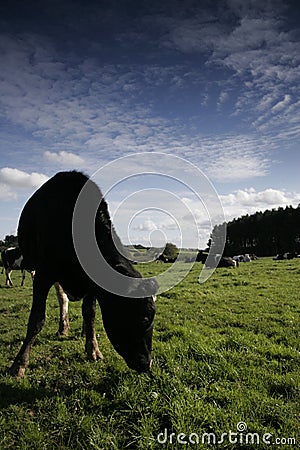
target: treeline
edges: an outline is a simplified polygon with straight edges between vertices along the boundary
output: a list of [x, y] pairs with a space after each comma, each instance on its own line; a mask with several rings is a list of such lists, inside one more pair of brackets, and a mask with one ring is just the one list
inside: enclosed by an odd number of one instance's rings
[[[225, 256], [230, 256], [248, 253], [253, 253], [259, 256], [271, 256], [286, 252], [295, 252], [300, 253], [300, 203], [297, 208], [290, 207], [267, 210], [263, 212], [257, 212], [252, 215], [246, 215], [227, 223], [227, 235], [224, 253]], [[213, 242], [218, 235], [218, 226], [214, 228], [211, 238]]]

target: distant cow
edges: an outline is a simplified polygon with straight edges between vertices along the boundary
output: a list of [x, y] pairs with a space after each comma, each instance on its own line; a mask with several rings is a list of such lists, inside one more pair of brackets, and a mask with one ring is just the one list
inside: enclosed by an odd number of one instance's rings
[[[124, 256], [123, 247], [111, 223], [107, 205], [98, 187], [83, 174], [75, 171], [58, 173], [33, 194], [24, 207], [19, 221], [18, 234], [19, 244], [24, 258], [23, 265], [25, 269], [34, 267], [36, 271], [33, 283], [33, 300], [25, 340], [10, 370], [12, 375], [23, 376], [28, 365], [30, 350], [45, 321], [46, 300], [50, 287], [57, 281], [71, 300], [83, 299], [82, 310], [86, 335], [86, 351], [90, 359], [101, 359], [102, 355], [99, 350], [94, 329], [96, 303], [98, 299], [102, 314], [103, 323], [109, 339], [117, 352], [124, 358], [129, 367], [140, 372], [149, 370], [151, 362], [152, 334], [155, 311], [154, 295], [159, 287], [154, 279], [142, 280], [140, 274]], [[84, 205], [96, 204], [95, 217], [89, 217], [83, 214], [78, 223], [80, 227], [80, 238], [86, 238], [86, 230], [90, 230], [87, 225], [93, 224], [94, 240], [91, 241], [97, 256], [102, 255], [103, 259], [91, 259], [90, 251], [86, 252], [92, 267], [102, 280], [99, 284], [84, 270], [78, 259], [73, 240], [74, 224], [73, 219], [74, 209], [79, 195], [87, 185], [88, 196]], [[122, 294], [112, 292], [107, 287], [106, 273], [110, 274], [111, 267], [117, 273], [124, 275], [122, 283]]]
[[196, 257], [196, 262], [202, 262], [200, 263], [205, 264], [206, 261], [208, 256], [208, 253], [204, 253], [203, 250], [199, 250]]
[[[6, 278], [6, 286], [11, 287], [13, 286], [13, 283], [11, 277], [12, 270], [21, 270], [22, 274], [21, 285], [22, 287], [24, 285], [25, 277], [25, 271], [23, 267], [23, 257], [20, 248], [16, 247], [10, 247], [1, 252], [1, 254], [3, 265], [3, 269], [5, 270]], [[34, 276], [34, 272], [30, 270], [32, 277]]]
[[219, 255], [215, 255], [213, 263], [208, 263], [208, 261], [206, 261], [205, 266], [207, 268], [211, 268], [216, 267], [220, 268], [231, 267], [237, 267], [237, 262], [235, 261], [230, 257], [224, 257]]
[[239, 262], [251, 262], [252, 260], [250, 255], [248, 254], [244, 254], [246, 255], [239, 255], [233, 256], [233, 260]]
[[230, 257], [221, 257], [218, 262], [217, 267], [237, 267], [237, 262], [235, 261]]
[[165, 263], [174, 263], [177, 259], [177, 257], [173, 258], [166, 257], [164, 254], [160, 254], [162, 255], [159, 255], [159, 257], [157, 257], [156, 261], [159, 262], [159, 261]]
[[210, 255], [209, 260], [208, 258], [209, 254], [204, 252], [201, 250], [199, 250], [196, 259], [197, 262], [201, 262], [206, 265], [205, 266], [206, 268], [221, 267], [236, 267], [238, 266], [238, 262], [234, 261], [232, 258], [228, 257], [224, 257], [220, 255]]
[[295, 252], [288, 252], [281, 254], [277, 254], [276, 257], [273, 258], [273, 260], [289, 260], [293, 259], [297, 257], [297, 253]]

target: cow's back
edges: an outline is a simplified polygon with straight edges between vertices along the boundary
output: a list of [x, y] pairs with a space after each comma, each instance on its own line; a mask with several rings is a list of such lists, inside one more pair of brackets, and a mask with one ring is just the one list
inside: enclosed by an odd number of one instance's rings
[[75, 172], [61, 172], [57, 174], [49, 180], [39, 189], [35, 192], [25, 205], [19, 220], [18, 235], [19, 244], [24, 258], [24, 267], [27, 269], [37, 268], [40, 264], [49, 261], [49, 264], [55, 264], [59, 261], [64, 264], [73, 262], [75, 257], [72, 238], [72, 224], [73, 212], [76, 201], [81, 190], [88, 180], [86, 176], [81, 173]]

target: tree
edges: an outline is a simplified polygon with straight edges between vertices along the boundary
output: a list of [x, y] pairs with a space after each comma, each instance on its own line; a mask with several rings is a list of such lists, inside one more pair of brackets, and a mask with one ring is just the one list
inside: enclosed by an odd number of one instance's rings
[[163, 252], [163, 256], [169, 259], [176, 259], [178, 255], [179, 251], [179, 250], [176, 245], [171, 243], [167, 243]]

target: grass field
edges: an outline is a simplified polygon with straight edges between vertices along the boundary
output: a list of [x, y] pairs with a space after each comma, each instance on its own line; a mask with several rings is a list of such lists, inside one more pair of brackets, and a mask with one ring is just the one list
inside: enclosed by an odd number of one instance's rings
[[[81, 305], [77, 303], [70, 304], [71, 331], [68, 338], [60, 339], [55, 336], [58, 326], [58, 307], [54, 291], [50, 294], [47, 306], [47, 321], [34, 346], [25, 379], [18, 381], [5, 373], [17, 352], [24, 337], [31, 303], [31, 281], [27, 275], [27, 287], [5, 288], [3, 274], [1, 278], [0, 299], [1, 320], [0, 335], [1, 369], [0, 398], [0, 449], [104, 449], [236, 449], [299, 448], [299, 383], [300, 373], [299, 340], [300, 260], [278, 261], [264, 258], [233, 269], [218, 269], [204, 285], [196, 283], [202, 265], [197, 262], [187, 277], [176, 287], [158, 297], [153, 346], [154, 363], [151, 376], [146, 374], [138, 375], [128, 369], [122, 359], [115, 353], [103, 331], [99, 311], [97, 325], [100, 348], [105, 357], [104, 362], [92, 363], [87, 361], [84, 354], [84, 341], [81, 337]], [[166, 266], [154, 263], [138, 267], [145, 275], [154, 274]], [[19, 284], [19, 274], [15, 271], [12, 279]]]

